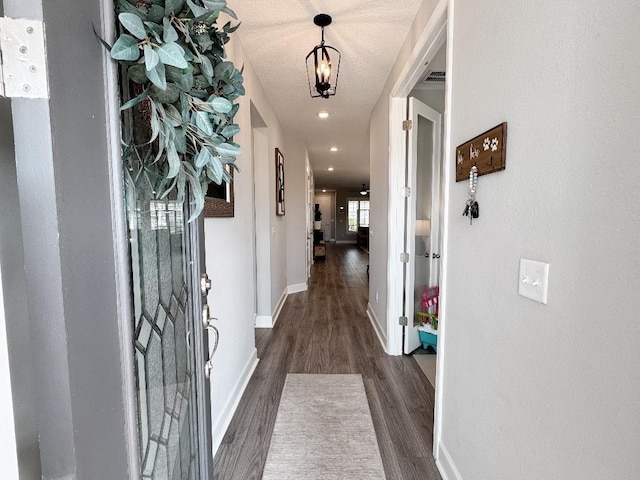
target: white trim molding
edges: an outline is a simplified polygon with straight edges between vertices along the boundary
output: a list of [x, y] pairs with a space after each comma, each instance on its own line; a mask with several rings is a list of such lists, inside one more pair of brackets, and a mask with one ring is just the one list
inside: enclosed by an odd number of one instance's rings
[[366, 312], [368, 317], [379, 340], [385, 352], [388, 353], [387, 348], [387, 339], [385, 334], [375, 313], [372, 308], [370, 303], [368, 303]]
[[308, 290], [308, 286], [306, 282], [305, 283], [301, 283], [287, 286], [287, 287], [286, 291], [287, 295], [301, 292]]
[[272, 316], [273, 318], [273, 322], [272, 327], [275, 326], [275, 325], [277, 321], [288, 296], [287, 289], [285, 288], [275, 308]]
[[256, 315], [255, 320], [255, 328], [273, 328], [273, 317], [269, 315]]
[[463, 478], [455, 464], [450, 454], [442, 442], [440, 440], [439, 446], [438, 459], [436, 460], [436, 464], [441, 475], [443, 480], [463, 480]]
[[[231, 393], [227, 402], [220, 412], [217, 420], [212, 427], [212, 456], [215, 456], [228, 427], [235, 413], [244, 392], [259, 362], [256, 349], [254, 349], [249, 357], [247, 362]], [[211, 388], [216, 388], [213, 384]]]
[[255, 322], [255, 328], [273, 328], [277, 321], [280, 313], [285, 303], [288, 296], [288, 286], [283, 292], [271, 316], [267, 315], [256, 315]]

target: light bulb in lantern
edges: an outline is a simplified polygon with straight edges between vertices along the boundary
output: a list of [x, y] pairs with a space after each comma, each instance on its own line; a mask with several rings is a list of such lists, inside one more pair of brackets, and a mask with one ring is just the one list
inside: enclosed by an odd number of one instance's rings
[[329, 84], [331, 75], [331, 63], [324, 59], [318, 63], [317, 69], [318, 79], [320, 83], [324, 83]]

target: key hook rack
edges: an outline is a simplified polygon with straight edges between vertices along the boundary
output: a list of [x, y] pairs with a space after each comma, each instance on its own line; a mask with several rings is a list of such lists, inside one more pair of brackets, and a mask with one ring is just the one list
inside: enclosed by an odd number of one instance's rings
[[476, 167], [478, 176], [492, 173], [504, 170], [506, 166], [506, 153], [507, 123], [505, 122], [458, 146], [456, 150], [456, 182], [464, 181], [468, 178], [472, 167]]

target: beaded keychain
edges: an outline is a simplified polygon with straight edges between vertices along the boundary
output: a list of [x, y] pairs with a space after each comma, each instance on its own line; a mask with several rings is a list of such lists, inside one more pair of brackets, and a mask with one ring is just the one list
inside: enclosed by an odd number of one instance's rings
[[477, 188], [478, 169], [475, 165], [471, 167], [469, 177], [469, 199], [467, 200], [465, 208], [463, 212], [463, 216], [469, 216], [470, 224], [472, 224], [473, 219], [479, 217], [479, 207], [477, 202], [475, 199]]

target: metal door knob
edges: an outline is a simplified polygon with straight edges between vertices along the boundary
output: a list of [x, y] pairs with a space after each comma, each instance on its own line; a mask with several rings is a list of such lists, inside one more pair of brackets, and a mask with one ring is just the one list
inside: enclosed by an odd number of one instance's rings
[[204, 296], [206, 296], [210, 290], [212, 286], [212, 282], [209, 278], [207, 274], [208, 273], [202, 273], [200, 282], [201, 294]]
[[432, 256], [433, 259], [438, 259], [440, 258], [440, 254], [433, 253]]

